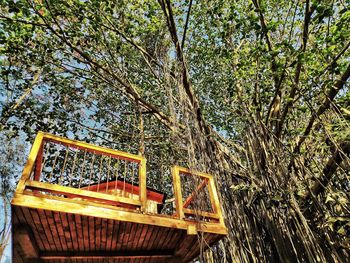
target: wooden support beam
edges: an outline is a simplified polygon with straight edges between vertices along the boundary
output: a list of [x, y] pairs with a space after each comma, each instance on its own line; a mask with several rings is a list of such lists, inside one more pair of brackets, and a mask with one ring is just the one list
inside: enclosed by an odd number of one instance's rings
[[178, 219], [182, 219], [184, 218], [183, 207], [183, 201], [182, 197], [181, 184], [179, 172], [179, 168], [178, 166], [174, 166], [173, 168], [172, 166], [173, 184], [175, 200], [176, 211], [176, 215]]
[[147, 198], [146, 173], [146, 159], [143, 157], [140, 164], [139, 172], [140, 190], [140, 194], [141, 208], [142, 212], [146, 212], [147, 208]]
[[220, 219], [219, 215], [215, 213], [213, 213], [201, 211], [190, 209], [185, 208], [183, 209], [184, 213], [184, 214], [196, 216], [206, 217], [209, 218]]
[[213, 179], [213, 176], [212, 175], [201, 172], [178, 166], [173, 166], [173, 168], [177, 170], [177, 171], [182, 173], [185, 174], [192, 175], [196, 175], [200, 177], [209, 179]]
[[[210, 179], [210, 181], [208, 187], [209, 197], [213, 213], [217, 213], [218, 211], [218, 206], [220, 206], [220, 205], [216, 191], [215, 182], [214, 184], [214, 179]], [[215, 191], [216, 195], [214, 193]]]
[[170, 250], [147, 250], [145, 251], [95, 251], [75, 252], [71, 252], [67, 251], [63, 252], [47, 252], [41, 253], [40, 258], [46, 260], [81, 259], [96, 259], [94, 260], [101, 259], [151, 259], [170, 258], [174, 256], [174, 251]]
[[22, 225], [16, 225], [12, 226], [13, 232], [14, 243], [18, 244], [21, 248], [23, 254], [26, 259], [37, 259], [39, 256], [39, 250], [35, 240], [34, 236], [30, 227], [26, 225], [20, 224]]
[[86, 197], [89, 199], [105, 200], [114, 202], [119, 203], [124, 203], [139, 206], [142, 204], [139, 200], [135, 200], [130, 198], [113, 195], [104, 193], [96, 192], [80, 189], [69, 187], [58, 185], [46, 183], [34, 181], [29, 181], [26, 183], [26, 187], [30, 189], [37, 189], [42, 190], [46, 192], [51, 192], [74, 197]]
[[171, 259], [169, 259], [168, 263], [183, 263], [184, 262], [183, 259], [184, 261], [183, 257], [177, 256], [172, 257]]
[[225, 226], [223, 215], [221, 208], [218, 193], [215, 184], [214, 178], [213, 178], [209, 180], [209, 192], [213, 208], [213, 212], [217, 214], [219, 216], [219, 220], [222, 225]]
[[192, 193], [188, 197], [184, 202], [183, 205], [184, 208], [187, 208], [190, 204], [195, 198], [200, 190], [202, 190], [208, 183], [208, 179], [206, 178], [202, 180], [202, 181]]
[[31, 172], [32, 174], [34, 164], [39, 151], [40, 151], [43, 142], [44, 134], [40, 132], [39, 132], [35, 139], [35, 140], [32, 147], [27, 161], [23, 171], [22, 176], [18, 183], [16, 190], [17, 193], [23, 193], [25, 186], [26, 181], [30, 178]]
[[35, 161], [36, 161], [34, 173], [34, 180], [39, 181], [40, 181], [40, 179], [42, 167], [43, 154], [44, 148], [44, 142], [42, 142], [39, 149], [37, 156]]
[[[185, 221], [162, 215], [151, 215], [138, 213], [137, 211], [126, 211], [119, 208], [81, 200], [64, 199], [59, 197], [51, 196], [43, 196], [41, 197], [15, 193], [14, 197], [12, 201], [12, 205], [22, 206], [30, 208], [41, 209], [53, 211], [70, 213], [96, 217], [110, 219], [120, 221], [138, 223], [187, 230], [188, 225], [197, 225], [196, 222]], [[202, 231], [217, 234], [226, 235], [227, 231], [224, 225], [216, 223], [204, 222], [198, 225], [198, 231]]]
[[196, 225], [189, 225], [187, 229], [187, 235], [197, 235], [197, 229]]

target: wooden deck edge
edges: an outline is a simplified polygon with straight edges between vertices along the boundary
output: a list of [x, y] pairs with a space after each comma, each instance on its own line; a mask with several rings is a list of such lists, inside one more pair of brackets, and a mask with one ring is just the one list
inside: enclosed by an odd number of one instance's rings
[[196, 225], [197, 231], [222, 235], [227, 235], [227, 230], [221, 223], [206, 223], [192, 222], [176, 219], [170, 217], [144, 214], [140, 213], [108, 208], [106, 207], [100, 207], [99, 204], [94, 205], [90, 202], [78, 203], [72, 201], [68, 202], [58, 197], [41, 197], [16, 193], [15, 194], [12, 200], [12, 205], [16, 206], [20, 206], [37, 209], [49, 210], [59, 212], [63, 212], [82, 215], [128, 222], [133, 222], [135, 223], [152, 225], [164, 227], [182, 229], [187, 231], [189, 225]]
[[40, 258], [47, 260], [82, 259], [140, 259], [144, 259], [167, 258], [172, 258], [174, 255], [174, 251], [170, 250], [148, 250], [146, 251], [96, 251], [74, 252], [47, 252], [41, 253]]

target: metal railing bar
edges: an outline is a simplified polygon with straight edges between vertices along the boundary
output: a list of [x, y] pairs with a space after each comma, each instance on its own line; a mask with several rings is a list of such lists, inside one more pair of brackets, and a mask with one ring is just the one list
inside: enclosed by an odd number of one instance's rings
[[115, 190], [115, 194], [118, 194], [118, 186], [119, 170], [119, 165], [120, 161], [118, 158], [117, 161], [115, 165], [116, 172], [116, 176], [114, 177], [116, 177]]
[[107, 177], [107, 186], [105, 192], [108, 192], [109, 188], [109, 183], [110, 169], [111, 159], [112, 159], [110, 155], [108, 162]]
[[80, 190], [81, 186], [82, 178], [85, 171], [85, 163], [87, 151], [84, 151], [84, 155], [82, 165], [82, 169], [79, 176], [79, 182], [78, 187]]
[[72, 180], [74, 173], [76, 165], [76, 161], [78, 153], [78, 151], [76, 151], [74, 157], [73, 161], [72, 170], [69, 182], [69, 186], [73, 185], [72, 184]]
[[104, 156], [102, 154], [101, 156], [99, 168], [99, 174], [98, 181], [97, 192], [99, 192], [101, 179], [102, 175], [102, 168], [103, 160]]
[[52, 179], [53, 171], [54, 173], [54, 168], [55, 168], [59, 153], [58, 149], [57, 151], [56, 149], [56, 155], [55, 153], [54, 161], [52, 167], [52, 169], [49, 175], [49, 181], [51, 184]]
[[69, 151], [69, 147], [67, 145], [66, 147], [66, 152], [64, 161], [63, 166], [61, 170], [60, 175], [59, 184], [62, 184], [63, 180], [63, 173], [65, 169], [67, 161], [67, 159]]
[[92, 175], [94, 170], [94, 166], [95, 156], [97, 155], [93, 154], [92, 159], [92, 161], [90, 167], [90, 171], [89, 182], [87, 190], [91, 189], [90, 188], [90, 186], [92, 179]]

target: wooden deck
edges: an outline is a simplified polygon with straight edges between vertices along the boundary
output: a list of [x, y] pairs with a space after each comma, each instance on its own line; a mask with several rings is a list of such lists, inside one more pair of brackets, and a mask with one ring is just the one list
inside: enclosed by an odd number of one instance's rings
[[[98, 262], [98, 259], [102, 262], [167, 262], [172, 259], [176, 262], [188, 262], [200, 253], [200, 243], [197, 235], [188, 235], [186, 230], [153, 225], [129, 222], [62, 212], [16, 206], [13, 206], [14, 245], [14, 262], [31, 262], [30, 257], [37, 262]], [[216, 234], [205, 233], [206, 244], [212, 244], [224, 236]], [[30, 243], [20, 244], [22, 234]]]
[[[191, 171], [185, 168], [174, 167], [173, 171], [176, 211], [171, 215], [160, 214], [156, 209], [148, 209], [155, 199], [158, 203], [162, 199], [152, 197], [152, 191], [145, 186], [145, 162], [142, 157], [73, 141], [50, 135], [41, 133], [34, 144], [22, 177], [12, 201], [13, 247], [13, 262], [163, 262], [188, 262], [198, 256], [200, 252], [224, 237], [227, 233], [221, 212], [213, 179], [210, 175]], [[88, 149], [94, 148], [94, 153], [113, 155], [114, 158], [126, 159], [141, 165], [138, 169], [139, 178], [138, 185], [127, 183], [121, 187], [115, 185], [117, 181], [122, 183], [123, 179], [118, 178], [118, 171], [114, 179], [109, 177], [110, 169], [106, 167], [107, 182], [100, 183], [101, 171], [98, 176], [98, 184], [89, 183], [87, 187], [78, 185], [78, 187], [57, 185], [61, 180], [42, 181], [45, 174], [42, 170], [45, 163], [43, 155], [43, 144], [45, 140], [54, 140], [66, 146], [70, 145], [77, 146], [85, 151], [84, 160]], [[193, 189], [186, 194], [181, 186], [181, 172], [186, 178], [195, 173], [199, 178]], [[193, 202], [205, 193], [204, 188], [207, 192], [209, 205], [207, 210], [193, 210]], [[65, 158], [63, 168], [58, 170], [64, 175], [64, 168], [68, 162]], [[124, 187], [123, 197], [117, 195]], [[86, 180], [79, 175], [78, 182]], [[98, 170], [102, 170], [102, 158]], [[92, 170], [88, 173], [91, 180]], [[106, 163], [111, 163], [110, 156]], [[69, 176], [73, 176], [71, 169]], [[125, 190], [128, 187], [128, 196]], [[161, 195], [155, 192], [155, 196]]]

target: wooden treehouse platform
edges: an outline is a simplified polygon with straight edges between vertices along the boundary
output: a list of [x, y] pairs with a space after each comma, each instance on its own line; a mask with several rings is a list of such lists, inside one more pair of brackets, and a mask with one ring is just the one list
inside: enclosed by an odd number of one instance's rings
[[12, 201], [13, 247], [13, 262], [188, 262], [198, 256], [204, 250], [227, 235], [213, 176], [176, 166], [172, 167], [173, 185], [173, 197], [170, 202], [165, 202], [166, 194], [146, 187], [146, 159], [140, 156], [96, 146], [87, 143], [71, 140], [40, 132], [36, 138]]

